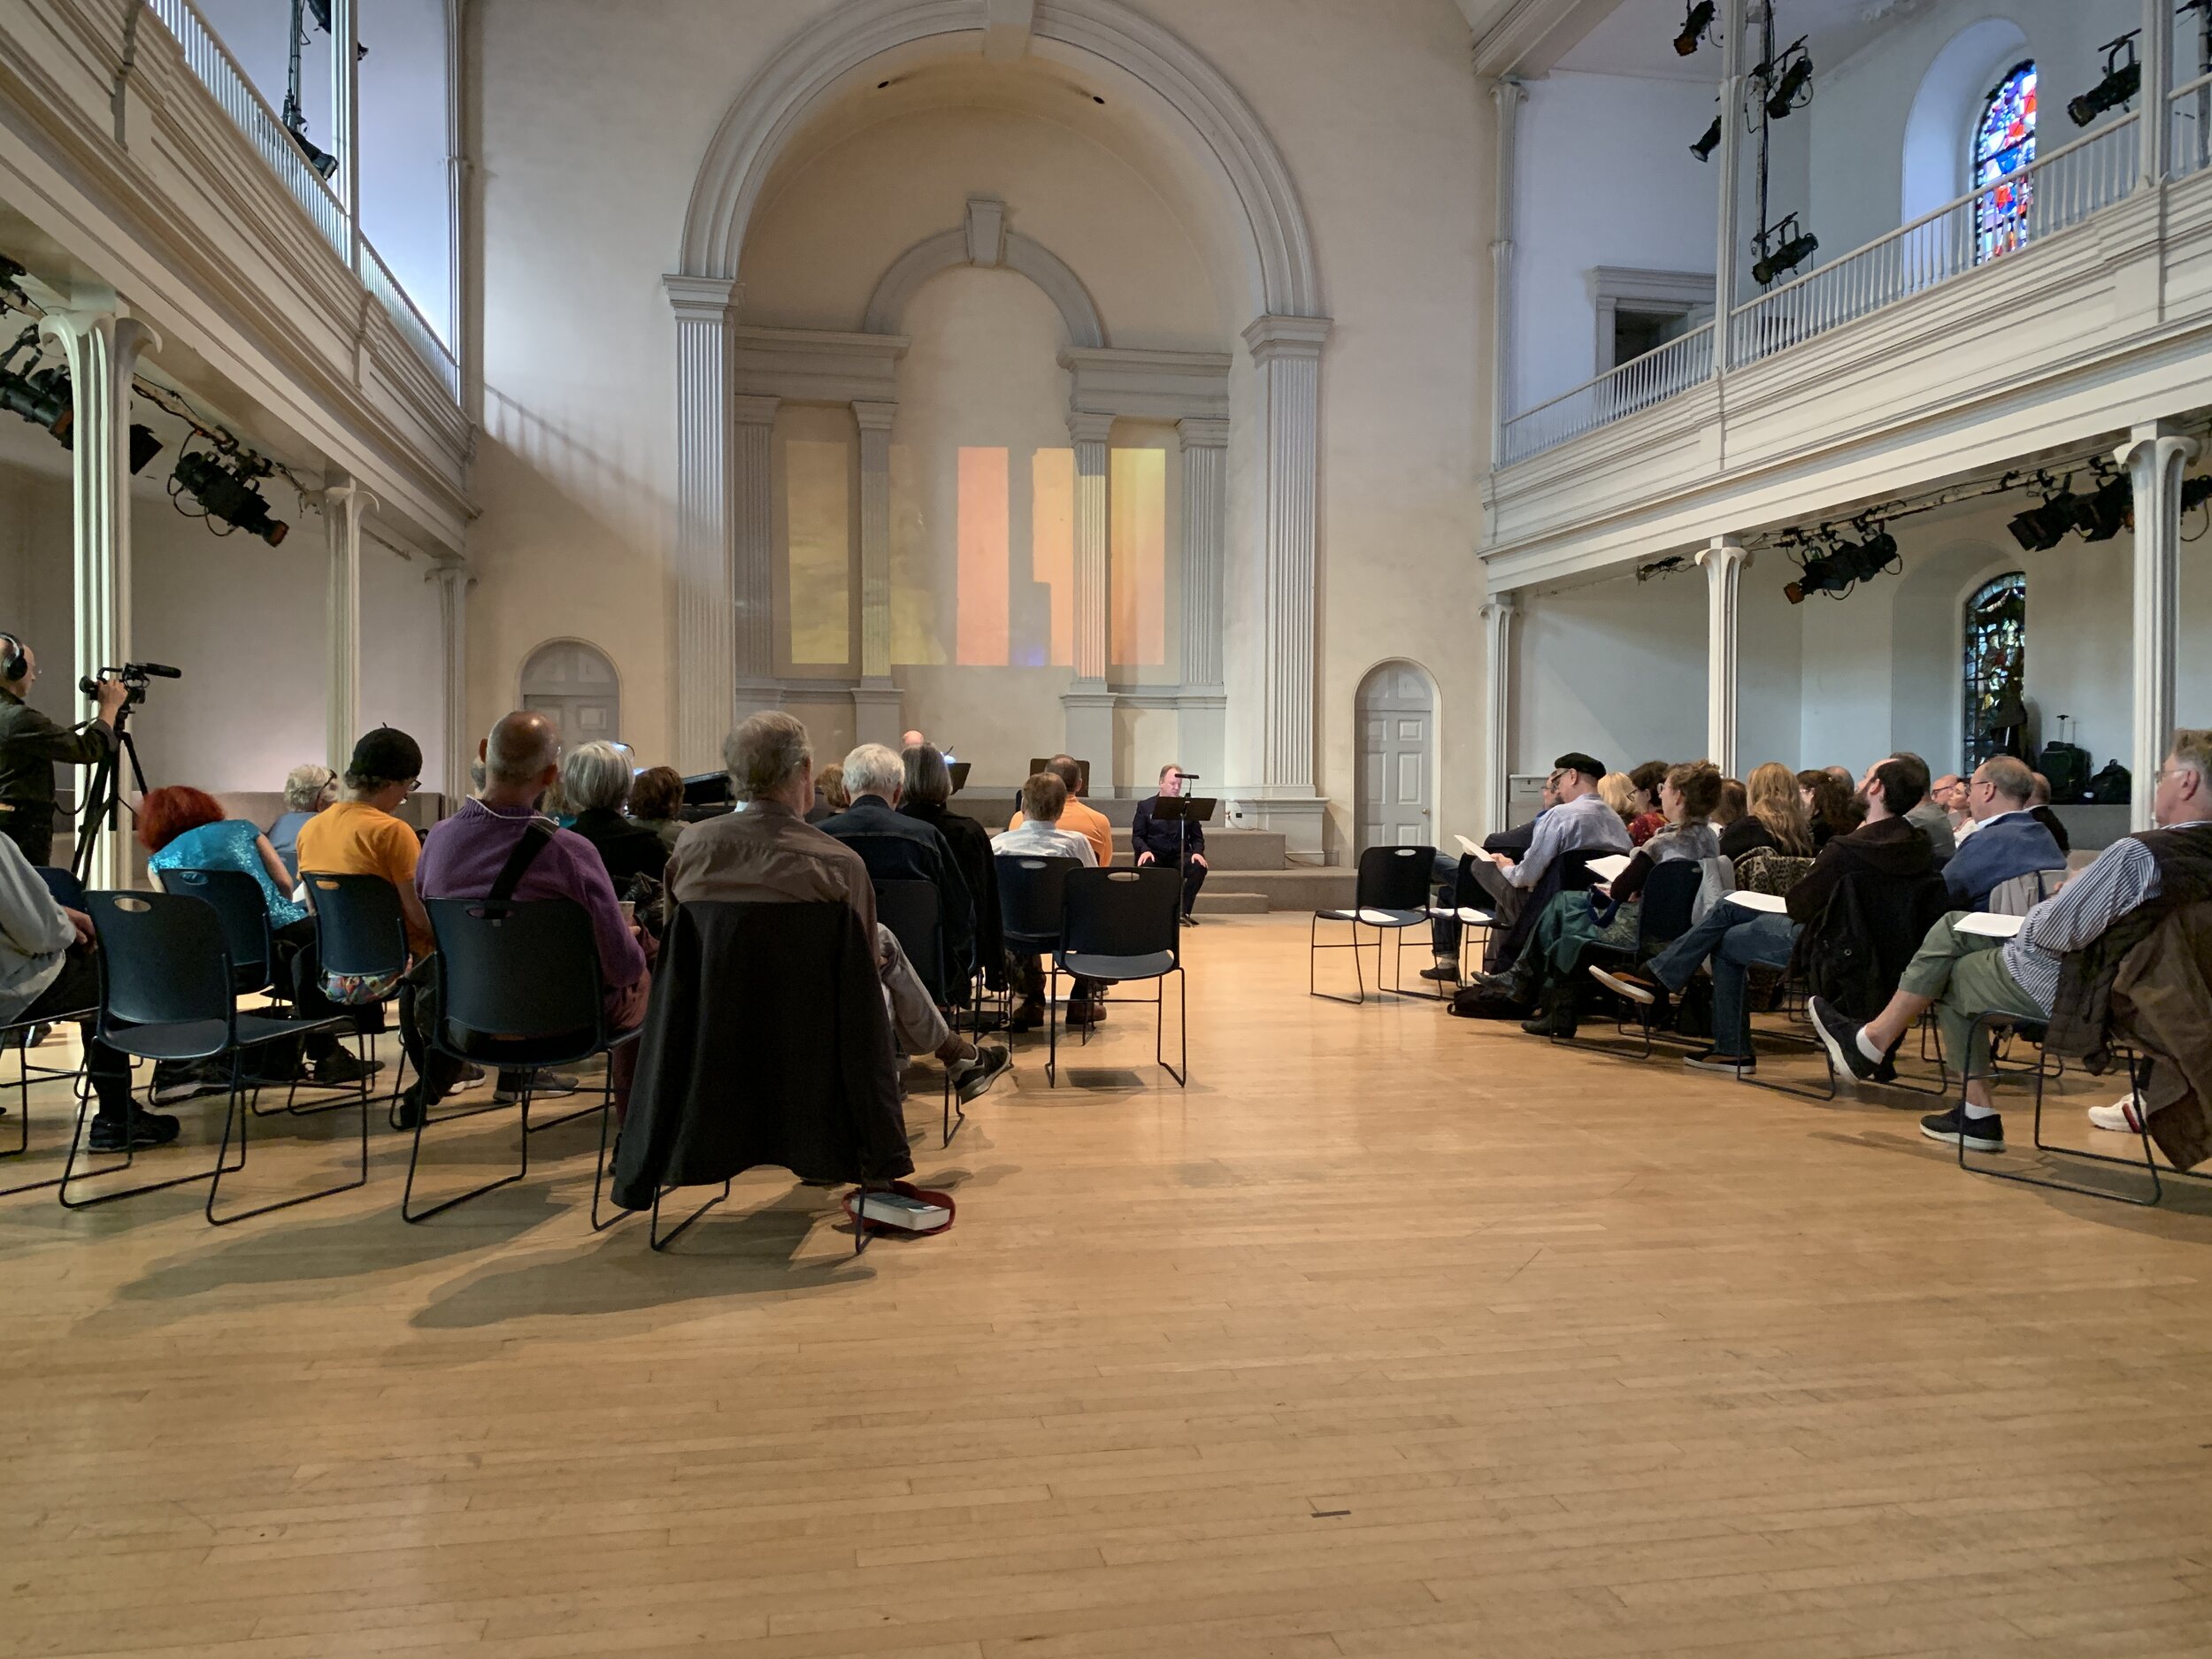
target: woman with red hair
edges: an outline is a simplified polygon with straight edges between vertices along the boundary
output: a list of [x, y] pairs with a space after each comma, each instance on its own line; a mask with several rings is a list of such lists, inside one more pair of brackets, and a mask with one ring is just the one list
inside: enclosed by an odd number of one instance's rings
[[[227, 818], [219, 802], [201, 789], [172, 785], [151, 791], [139, 803], [136, 837], [150, 854], [148, 868], [157, 875], [165, 871], [192, 870], [231, 872], [253, 876], [263, 892], [275, 959], [271, 965], [276, 984], [290, 987], [295, 1007], [303, 1018], [320, 1020], [346, 1013], [323, 995], [316, 950], [317, 927], [306, 907], [291, 897], [293, 879], [266, 836], [251, 821]], [[326, 1031], [303, 1037], [314, 1083], [331, 1086], [355, 1084], [363, 1075], [361, 1064]], [[196, 1065], [157, 1071], [153, 1099], [163, 1104], [227, 1086], [227, 1073]]]

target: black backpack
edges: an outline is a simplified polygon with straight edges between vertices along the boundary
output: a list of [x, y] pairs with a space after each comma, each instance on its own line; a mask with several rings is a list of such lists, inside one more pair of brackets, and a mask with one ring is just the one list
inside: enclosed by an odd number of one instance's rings
[[2089, 785], [2092, 757], [2086, 750], [2070, 743], [2054, 742], [2043, 746], [2035, 765], [2049, 780], [2054, 803], [2076, 804], [2085, 800]]
[[2129, 804], [2133, 795], [2130, 770], [2116, 759], [2107, 764], [2089, 782], [2086, 799], [2095, 804]]

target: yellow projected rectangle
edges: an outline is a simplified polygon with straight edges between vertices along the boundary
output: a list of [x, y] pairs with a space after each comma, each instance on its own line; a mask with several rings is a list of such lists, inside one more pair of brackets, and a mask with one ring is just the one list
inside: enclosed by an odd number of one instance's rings
[[958, 450], [956, 528], [957, 611], [956, 662], [962, 665], [1008, 665], [1009, 658], [1010, 511], [1008, 452], [1004, 448], [963, 447]]
[[1115, 665], [1147, 666], [1164, 664], [1165, 492], [1165, 451], [1148, 449], [1117, 449], [1110, 454], [1110, 557], [1111, 610], [1110, 657]]
[[849, 506], [849, 448], [844, 442], [793, 439], [784, 444], [787, 526], [787, 573], [789, 597], [790, 661], [795, 665], [845, 665], [850, 653], [850, 547]]
[[1032, 580], [1049, 589], [1049, 665], [1073, 665], [1073, 572], [1075, 470], [1073, 450], [1065, 447], [1037, 449], [1032, 457]]

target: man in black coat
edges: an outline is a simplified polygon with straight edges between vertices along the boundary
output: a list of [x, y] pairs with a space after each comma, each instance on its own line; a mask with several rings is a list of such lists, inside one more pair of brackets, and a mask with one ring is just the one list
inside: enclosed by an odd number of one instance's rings
[[1183, 775], [1179, 766], [1170, 764], [1161, 770], [1156, 796], [1142, 801], [1136, 806], [1132, 826], [1132, 842], [1137, 865], [1174, 865], [1180, 856], [1183, 864], [1182, 919], [1186, 925], [1195, 925], [1193, 909], [1208, 872], [1202, 825], [1155, 818], [1157, 801], [1183, 795]]
[[936, 988], [951, 996], [972, 978], [975, 965], [975, 907], [958, 863], [943, 833], [934, 826], [897, 811], [904, 787], [904, 762], [900, 755], [881, 744], [863, 744], [845, 757], [842, 778], [853, 804], [823, 822], [817, 827], [853, 849], [866, 864], [873, 882], [923, 879], [937, 887], [948, 983]]

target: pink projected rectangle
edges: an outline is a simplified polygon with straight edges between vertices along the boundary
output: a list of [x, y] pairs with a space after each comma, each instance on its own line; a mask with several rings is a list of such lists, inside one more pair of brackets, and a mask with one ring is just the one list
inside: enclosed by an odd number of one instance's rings
[[957, 457], [956, 588], [958, 606], [956, 662], [962, 665], [1008, 665], [1009, 658], [1010, 507], [1008, 452], [1004, 448], [961, 447]]
[[1050, 595], [1049, 664], [1066, 667], [1073, 664], [1074, 453], [1071, 449], [1057, 448], [1035, 450], [1032, 459], [1032, 580], [1048, 588]]
[[1110, 657], [1115, 665], [1144, 666], [1164, 664], [1165, 451], [1155, 449], [1119, 449], [1110, 456], [1110, 565], [1111, 607]]

